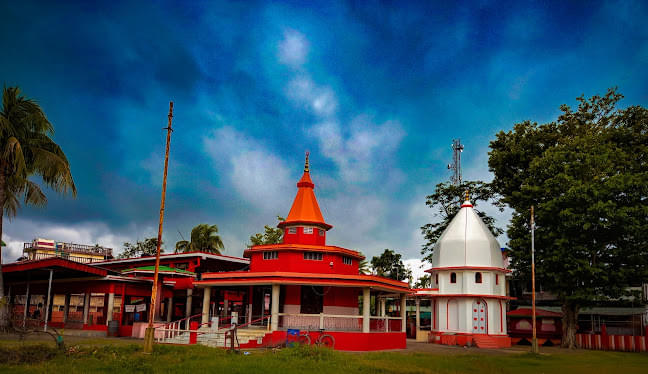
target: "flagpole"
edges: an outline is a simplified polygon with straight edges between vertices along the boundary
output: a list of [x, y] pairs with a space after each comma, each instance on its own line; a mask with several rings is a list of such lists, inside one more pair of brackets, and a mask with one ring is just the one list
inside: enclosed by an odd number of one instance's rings
[[145, 333], [144, 350], [145, 353], [152, 353], [155, 334], [155, 329], [153, 325], [156, 307], [158, 286], [159, 282], [158, 277], [160, 258], [160, 254], [162, 238], [164, 213], [168, 164], [170, 142], [172, 129], [173, 107], [173, 102], [169, 103], [168, 125], [167, 129], [166, 146], [163, 179], [162, 194], [160, 208], [158, 234], [157, 240], [156, 257], [150, 307], [149, 311], [148, 326]]
[[532, 280], [532, 353], [539, 353], [537, 338], [536, 333], [536, 303], [535, 280], [535, 256], [534, 233], [535, 226], [534, 217], [534, 206], [531, 206], [531, 217], [530, 221], [531, 229], [531, 248], [532, 256], [531, 260]]

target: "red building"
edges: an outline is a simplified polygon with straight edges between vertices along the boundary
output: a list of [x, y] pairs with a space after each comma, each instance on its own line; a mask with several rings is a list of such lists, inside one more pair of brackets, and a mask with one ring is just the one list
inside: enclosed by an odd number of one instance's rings
[[[315, 186], [310, 177], [307, 155], [303, 176], [297, 184], [298, 191], [286, 220], [278, 225], [284, 230], [283, 243], [253, 246], [244, 252], [244, 257], [251, 259], [249, 270], [243, 271], [204, 273], [201, 280], [194, 282], [197, 287], [204, 290], [205, 299], [202, 305], [215, 305], [208, 310], [204, 310], [202, 323], [206, 323], [216, 310], [220, 316], [227, 318], [232, 314], [227, 305], [221, 303], [222, 295], [240, 295], [241, 300], [245, 302], [238, 310], [239, 323], [245, 320], [245, 326], [252, 329], [256, 325], [266, 325], [270, 332], [263, 337], [265, 342], [285, 340], [287, 329], [317, 331], [322, 329], [335, 338], [335, 348], [343, 350], [372, 350], [406, 348], [404, 312], [400, 317], [371, 316], [371, 297], [385, 296], [400, 297], [403, 311], [409, 289], [406, 283], [377, 276], [359, 274], [359, 262], [365, 258], [359, 252], [326, 244], [326, 233], [333, 227], [324, 221], [314, 191]], [[218, 299], [217, 304], [212, 301], [213, 296]]]

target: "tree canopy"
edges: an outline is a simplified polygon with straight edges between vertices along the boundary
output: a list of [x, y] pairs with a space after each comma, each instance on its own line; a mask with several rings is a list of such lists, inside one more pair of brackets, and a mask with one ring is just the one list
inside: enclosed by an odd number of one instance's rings
[[[122, 252], [117, 258], [128, 258], [150, 256], [155, 256], [157, 249], [157, 238], [148, 238], [141, 241], [138, 240], [134, 245], [126, 241], [123, 245], [124, 248]], [[160, 252], [165, 252], [161, 247]]]
[[555, 293], [563, 304], [563, 345], [573, 347], [574, 343], [578, 309], [599, 302], [629, 295], [629, 286], [639, 285], [648, 280], [648, 110], [637, 105], [622, 110], [615, 108], [622, 96], [612, 89], [604, 96], [594, 96], [590, 99], [578, 98], [578, 107], [575, 111], [566, 105], [561, 106], [561, 114], [556, 121], [541, 125], [527, 121], [516, 124], [511, 131], [498, 133], [490, 145], [489, 169], [494, 173], [493, 188], [514, 211], [508, 231], [511, 263], [517, 277], [528, 280], [530, 276], [530, 207], [535, 205], [536, 275], [542, 288]]
[[[437, 220], [437, 223], [429, 223], [421, 227], [422, 233], [426, 241], [420, 253], [425, 256], [422, 260], [431, 262], [435, 244], [459, 210], [461, 205], [465, 200], [465, 192], [469, 192], [471, 202], [475, 208], [481, 202], [489, 202], [502, 209], [502, 205], [497, 198], [497, 195], [490, 184], [480, 181], [465, 181], [459, 185], [455, 185], [449, 182], [440, 183], [436, 185], [434, 193], [426, 197], [426, 205], [434, 210], [434, 215]], [[476, 209], [477, 213], [493, 234], [496, 237], [503, 233], [503, 230], [495, 225], [495, 219], [484, 212]]]
[[[279, 228], [266, 225], [264, 227], [264, 233], [258, 233], [254, 235], [250, 236], [250, 243], [252, 243], [247, 245], [250, 247], [255, 245], [276, 244], [281, 243], [283, 236], [283, 230]], [[276, 219], [280, 222], [282, 222], [286, 219], [278, 215]]]
[[218, 254], [220, 254], [224, 247], [222, 240], [218, 234], [218, 229], [217, 225], [199, 224], [192, 229], [190, 239], [189, 241], [185, 240], [179, 241], [176, 243], [175, 252], [183, 252], [200, 251]]
[[[4, 87], [0, 113], [0, 241], [2, 238], [2, 225], [4, 216], [11, 218], [15, 216], [21, 205], [21, 199], [26, 205], [45, 206], [47, 199], [39, 184], [33, 181], [31, 177], [37, 177], [43, 184], [56, 192], [76, 196], [76, 187], [73, 180], [68, 160], [59, 145], [50, 138], [54, 132], [54, 128], [39, 105], [35, 101], [21, 96], [19, 87]], [[9, 322], [8, 310], [4, 294], [4, 285], [1, 268], [1, 246], [0, 249], [0, 330], [7, 330]]]
[[373, 268], [377, 275], [401, 281], [406, 280], [411, 280], [412, 272], [404, 264], [402, 260], [402, 255], [395, 252], [389, 249], [385, 249], [383, 253], [379, 256], [374, 256], [371, 261], [372, 268]]

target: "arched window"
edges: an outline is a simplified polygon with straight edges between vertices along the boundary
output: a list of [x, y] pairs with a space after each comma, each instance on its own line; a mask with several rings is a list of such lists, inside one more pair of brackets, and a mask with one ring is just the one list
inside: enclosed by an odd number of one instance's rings
[[496, 282], [496, 285], [500, 284], [499, 283], [499, 276], [500, 275], [496, 274], [496, 280], [495, 278]]
[[438, 286], [439, 280], [439, 276], [437, 272], [435, 275], [435, 284], [437, 284]]
[[456, 283], [456, 272], [455, 274], [454, 272], [450, 274], [450, 283]]
[[476, 274], [475, 272], [475, 283], [482, 283], [482, 274], [481, 272], [477, 272]]

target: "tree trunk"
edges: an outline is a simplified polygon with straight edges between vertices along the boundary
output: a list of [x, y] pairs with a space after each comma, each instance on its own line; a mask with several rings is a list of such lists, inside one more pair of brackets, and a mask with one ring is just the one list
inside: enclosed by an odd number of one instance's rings
[[579, 306], [566, 302], [564, 302], [562, 306], [563, 317], [562, 318], [562, 342], [561, 346], [564, 348], [568, 348], [572, 349], [576, 348], [576, 337], [578, 317]]
[[[5, 297], [4, 286], [4, 282], [2, 270], [2, 247], [0, 244], [0, 331], [4, 332], [8, 331], [10, 322], [9, 317], [9, 300]], [[4, 207], [5, 193], [4, 188], [5, 176], [0, 173], [0, 243], [2, 239], [2, 223], [3, 225]]]

